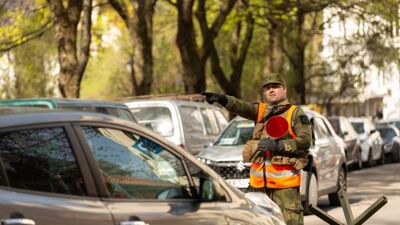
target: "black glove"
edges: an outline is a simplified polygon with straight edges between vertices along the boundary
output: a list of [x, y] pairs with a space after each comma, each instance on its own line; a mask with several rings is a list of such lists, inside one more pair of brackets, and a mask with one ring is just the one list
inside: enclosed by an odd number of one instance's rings
[[275, 140], [267, 138], [263, 138], [259, 141], [258, 146], [258, 150], [262, 153], [260, 154], [265, 155], [266, 151], [277, 152], [281, 152], [285, 150], [284, 144], [283, 141], [279, 140]]
[[217, 102], [223, 106], [226, 106], [228, 102], [228, 97], [227, 99], [226, 95], [222, 94], [207, 92], [201, 93], [206, 97], [206, 101], [210, 104], [214, 104], [212, 103]]

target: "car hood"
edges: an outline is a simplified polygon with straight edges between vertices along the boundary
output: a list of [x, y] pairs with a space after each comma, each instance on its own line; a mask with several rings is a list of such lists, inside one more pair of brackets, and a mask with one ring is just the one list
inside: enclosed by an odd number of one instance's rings
[[199, 154], [198, 157], [199, 157], [211, 160], [216, 162], [233, 161], [241, 161], [243, 160], [242, 153], [243, 145], [231, 146], [226, 146], [216, 145], [208, 148]]

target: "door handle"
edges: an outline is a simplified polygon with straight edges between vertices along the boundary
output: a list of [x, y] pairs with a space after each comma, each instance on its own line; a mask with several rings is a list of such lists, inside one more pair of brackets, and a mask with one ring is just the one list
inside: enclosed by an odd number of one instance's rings
[[124, 221], [119, 223], [121, 224], [119, 225], [150, 225], [142, 221]]
[[0, 220], [1, 225], [35, 225], [35, 222], [33, 220], [25, 218], [12, 218], [8, 219], [4, 219]]

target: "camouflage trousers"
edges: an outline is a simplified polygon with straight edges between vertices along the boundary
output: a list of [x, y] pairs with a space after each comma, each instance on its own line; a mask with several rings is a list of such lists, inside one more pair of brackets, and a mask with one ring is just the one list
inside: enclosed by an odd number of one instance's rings
[[303, 208], [301, 203], [300, 192], [298, 187], [293, 188], [277, 189], [269, 189], [265, 190], [265, 188], [254, 188], [250, 187], [250, 191], [263, 192], [267, 194], [280, 208], [283, 214], [285, 221], [288, 225], [303, 225], [304, 223], [303, 212]]

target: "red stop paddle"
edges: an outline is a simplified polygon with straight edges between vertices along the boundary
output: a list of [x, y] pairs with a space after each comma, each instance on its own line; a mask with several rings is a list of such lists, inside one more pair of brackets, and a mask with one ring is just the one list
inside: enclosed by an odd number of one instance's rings
[[[269, 136], [274, 139], [277, 139], [282, 137], [288, 133], [288, 128], [289, 126], [287, 121], [284, 117], [280, 116], [272, 116], [267, 122], [265, 126], [266, 131]], [[270, 156], [270, 150], [266, 151], [266, 157], [269, 158]]]
[[276, 139], [280, 138], [287, 134], [288, 130], [288, 126], [289, 126], [287, 121], [284, 117], [280, 116], [272, 116], [267, 122], [265, 128], [268, 135], [273, 138]]

